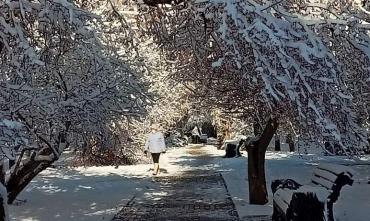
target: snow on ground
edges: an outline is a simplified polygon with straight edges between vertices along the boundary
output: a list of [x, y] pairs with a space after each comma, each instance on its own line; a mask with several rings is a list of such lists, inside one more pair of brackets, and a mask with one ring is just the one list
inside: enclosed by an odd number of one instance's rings
[[10, 206], [10, 212], [11, 220], [20, 220], [29, 221], [38, 220], [42, 221], [51, 220], [101, 220], [116, 212], [116, 206], [127, 203], [133, 195], [140, 191], [140, 188], [148, 181], [139, 179], [139, 177], [131, 177], [126, 175], [122, 170], [111, 167], [103, 167], [101, 168], [91, 168], [85, 169], [81, 168], [73, 169], [49, 169], [43, 172], [21, 193], [18, 199], [22, 200], [26, 200], [26, 203], [16, 206]]
[[[135, 165], [133, 166], [121, 166], [116, 169], [110, 166], [102, 167], [94, 167], [86, 168], [82, 167], [74, 168], [50, 168], [44, 171], [22, 192], [18, 198], [20, 200], [26, 200], [26, 203], [21, 203], [17, 206], [10, 206], [10, 214], [11, 220], [24, 221], [87, 221], [110, 220], [119, 208], [119, 205], [125, 205], [134, 197], [140, 196], [151, 182], [151, 165]], [[184, 149], [175, 149], [162, 156], [161, 160], [164, 174], [174, 174], [190, 168], [183, 165], [174, 164], [174, 158], [184, 155]]]
[[366, 221], [369, 219], [370, 203], [370, 184], [368, 184], [370, 177], [370, 161], [365, 161], [357, 159], [348, 159], [341, 157], [318, 156], [313, 154], [303, 156], [286, 152], [274, 153], [276, 152], [267, 152], [266, 161], [266, 170], [267, 186], [269, 194], [269, 204], [261, 206], [248, 204], [249, 194], [248, 195], [247, 160], [244, 156], [240, 158], [223, 159], [219, 161], [221, 168], [229, 168], [230, 170], [222, 173], [235, 204], [240, 217], [256, 215], [272, 215], [272, 194], [270, 186], [273, 179], [282, 179], [291, 178], [300, 183], [305, 184], [309, 183], [315, 166], [322, 162], [349, 165], [357, 172], [353, 186], [345, 186], [342, 190], [340, 198], [334, 206], [335, 217], [337, 221]]
[[[51, 220], [62, 221], [72, 220], [81, 221], [87, 221], [110, 220], [120, 207], [120, 205], [124, 205], [134, 198], [142, 197], [152, 184], [151, 179], [151, 165], [137, 165], [133, 166], [120, 166], [117, 170], [113, 167], [67, 168], [51, 168], [41, 173], [21, 194], [18, 199], [28, 201], [17, 206], [10, 206], [10, 215], [12, 220], [23, 221], [47, 221]], [[347, 159], [340, 157], [319, 156], [314, 154], [302, 156], [285, 152], [276, 153], [272, 152], [267, 152], [266, 170], [269, 194], [269, 204], [262, 206], [248, 205], [247, 161], [245, 151], [243, 157], [223, 159], [224, 151], [211, 146], [201, 147], [201, 154], [207, 153], [210, 157], [204, 158], [203, 164], [199, 158], [195, 160], [196, 150], [192, 155], [183, 148], [169, 150], [161, 159], [162, 175], [173, 175], [195, 169], [207, 169], [221, 172], [225, 180], [240, 217], [255, 215], [272, 215], [272, 196], [270, 188], [271, 180], [281, 178], [292, 178], [301, 183], [309, 183], [313, 168], [320, 162], [328, 162], [349, 165], [357, 171], [356, 182], [352, 187], [345, 187], [339, 200], [334, 209], [338, 221], [367, 221], [370, 208], [370, 184], [366, 184], [370, 179], [370, 161], [367, 157], [362, 160]]]

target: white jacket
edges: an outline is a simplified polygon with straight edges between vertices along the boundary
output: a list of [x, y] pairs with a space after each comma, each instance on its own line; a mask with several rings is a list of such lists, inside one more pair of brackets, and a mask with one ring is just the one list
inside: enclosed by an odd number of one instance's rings
[[166, 151], [166, 148], [164, 136], [161, 132], [157, 132], [153, 133], [150, 133], [148, 136], [145, 146], [145, 150], [150, 152], [151, 153], [160, 153]]

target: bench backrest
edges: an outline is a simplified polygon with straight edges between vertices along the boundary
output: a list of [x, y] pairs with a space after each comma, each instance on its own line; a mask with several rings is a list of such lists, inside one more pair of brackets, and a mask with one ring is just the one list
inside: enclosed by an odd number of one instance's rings
[[334, 203], [338, 199], [341, 189], [345, 185], [353, 185], [353, 179], [354, 171], [350, 168], [346, 166], [333, 164], [324, 164], [320, 164], [317, 168], [314, 169], [314, 173], [312, 179], [312, 183], [323, 187], [327, 189], [330, 193], [328, 199]]

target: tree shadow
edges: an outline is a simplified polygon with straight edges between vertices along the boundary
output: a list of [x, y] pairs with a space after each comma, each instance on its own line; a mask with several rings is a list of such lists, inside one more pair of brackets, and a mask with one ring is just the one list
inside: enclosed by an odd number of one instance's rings
[[[10, 212], [12, 220], [38, 220], [42, 221], [53, 220], [59, 221], [70, 220], [85, 221], [106, 219], [104, 220], [110, 220], [122, 205], [126, 205], [135, 195], [140, 195], [142, 191], [150, 187], [151, 180], [145, 172], [140, 175], [135, 175], [125, 174], [119, 169], [114, 170], [113, 167], [100, 167], [95, 171], [87, 169], [86, 172], [79, 169], [67, 168], [59, 169], [50, 168], [36, 177], [18, 197], [19, 200], [26, 200], [23, 204], [9, 206]], [[147, 167], [143, 164], [144, 169], [142, 171], [146, 171]]]

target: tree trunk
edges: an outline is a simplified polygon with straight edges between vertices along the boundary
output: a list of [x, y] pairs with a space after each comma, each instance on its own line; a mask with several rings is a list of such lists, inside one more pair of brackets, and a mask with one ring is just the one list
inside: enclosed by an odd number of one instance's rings
[[3, 184], [5, 183], [5, 179], [6, 173], [5, 174], [6, 169], [3, 167], [5, 167], [4, 163], [5, 165], [5, 161], [4, 159], [0, 161], [0, 183]]
[[[31, 182], [33, 178], [48, 167], [58, 159], [56, 158], [50, 161], [46, 161], [36, 160], [36, 152], [33, 152], [31, 156], [27, 159], [22, 161], [22, 166], [15, 168], [6, 184], [8, 195], [8, 204], [12, 204], [20, 192]], [[37, 154], [46, 156], [52, 153], [51, 149], [50, 148], [41, 150]], [[64, 135], [60, 135], [60, 140], [65, 141]], [[20, 157], [22, 157], [22, 153], [21, 155]]]
[[7, 183], [8, 198], [8, 202], [9, 204], [13, 203], [13, 202], [21, 191], [32, 181], [32, 179], [42, 171], [52, 164], [52, 162], [37, 161], [31, 160], [27, 160], [24, 165], [14, 172]]
[[[8, 194], [8, 203], [11, 204], [16, 198], [19, 194], [32, 180], [36, 176], [41, 172], [50, 166], [60, 157], [54, 154], [53, 158], [46, 160], [36, 159], [36, 154], [40, 156], [48, 156], [53, 153], [51, 148], [46, 148], [38, 151], [37, 153], [33, 152], [29, 158], [22, 161], [22, 165], [19, 167], [16, 166], [9, 179], [6, 185], [7, 190]], [[63, 150], [68, 147], [67, 136], [67, 132], [60, 132], [58, 136], [59, 141], [56, 145], [56, 149], [58, 150], [62, 149]], [[66, 121], [66, 125], [67, 131], [70, 126], [70, 121]], [[22, 153], [21, 155], [19, 160], [22, 160]]]
[[208, 121], [204, 121], [201, 127], [201, 129], [203, 134], [207, 134], [209, 138], [210, 137], [217, 137], [217, 133], [215, 127], [212, 123], [213, 122]]
[[278, 127], [277, 119], [270, 118], [267, 123], [260, 137], [253, 145], [249, 145], [248, 150], [248, 169], [249, 191], [249, 199], [251, 204], [255, 204], [262, 205], [266, 204], [268, 201], [268, 195], [266, 186], [265, 169], [265, 153], [270, 142]]
[[2, 185], [4, 184], [0, 183], [0, 221], [9, 221], [8, 206], [7, 199], [7, 195], [6, 188]]
[[251, 204], [255, 204], [262, 205], [267, 203], [267, 192], [265, 176], [265, 169], [264, 165], [265, 159], [265, 153], [261, 151], [260, 152], [258, 148], [254, 147], [248, 151], [248, 168], [249, 190], [250, 195], [249, 193], [250, 198], [249, 199]]
[[291, 134], [288, 134], [287, 137], [286, 142], [287, 142], [289, 146], [289, 150], [290, 152], [294, 152], [295, 150], [294, 140], [293, 139]]
[[279, 135], [276, 134], [275, 137], [275, 151], [281, 151], [280, 139]]

